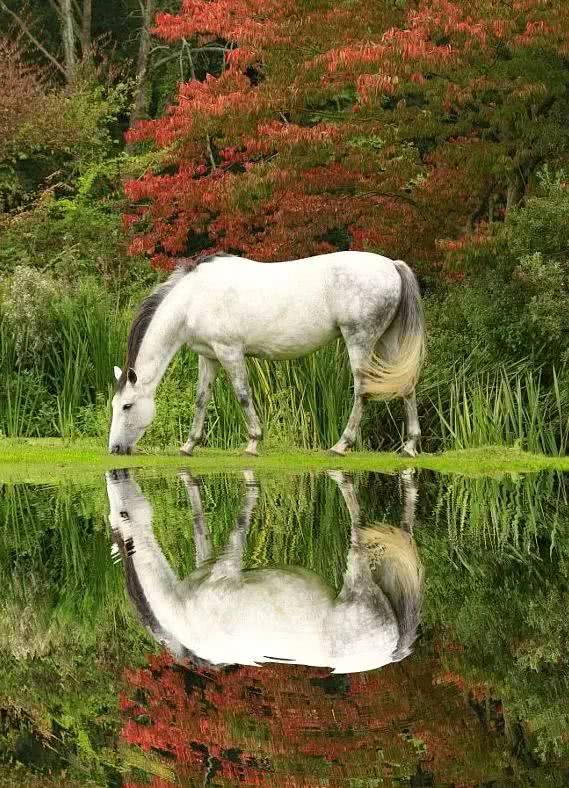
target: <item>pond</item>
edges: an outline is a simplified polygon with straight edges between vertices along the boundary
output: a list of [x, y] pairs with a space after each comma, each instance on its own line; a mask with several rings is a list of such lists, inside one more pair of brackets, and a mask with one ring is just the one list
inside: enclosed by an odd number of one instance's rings
[[211, 785], [337, 786], [566, 785], [569, 781], [569, 680], [568, 635], [569, 506], [567, 480], [560, 474], [468, 478], [407, 471], [396, 474], [213, 474], [198, 478], [190, 473], [118, 469], [87, 484], [9, 485], [0, 488], [0, 652], [0, 784], [76, 786]]

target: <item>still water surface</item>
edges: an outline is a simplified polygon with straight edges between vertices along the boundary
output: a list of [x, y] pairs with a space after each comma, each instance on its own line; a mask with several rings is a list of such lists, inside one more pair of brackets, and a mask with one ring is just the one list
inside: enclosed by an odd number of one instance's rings
[[559, 475], [468, 479], [421, 473], [345, 475], [340, 473], [256, 476], [252, 473], [204, 476], [119, 470], [85, 485], [36, 486], [19, 485], [0, 487], [0, 785], [115, 786], [171, 785], [378, 786], [569, 785], [569, 562], [569, 506], [565, 479]]

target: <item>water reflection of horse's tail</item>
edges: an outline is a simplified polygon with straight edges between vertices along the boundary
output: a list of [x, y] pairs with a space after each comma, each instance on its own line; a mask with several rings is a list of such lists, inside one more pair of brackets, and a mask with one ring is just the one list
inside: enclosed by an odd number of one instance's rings
[[336, 672], [353, 672], [377, 667], [407, 657], [417, 634], [420, 614], [423, 574], [412, 533], [417, 490], [414, 476], [406, 471], [402, 476], [404, 505], [401, 528], [383, 525], [362, 527], [359, 506], [351, 480], [341, 472], [329, 472], [339, 488], [351, 517], [351, 538], [342, 588], [335, 600], [329, 586], [317, 574], [299, 568], [243, 570], [242, 561], [247, 535], [259, 491], [252, 472], [244, 472], [246, 487], [242, 508], [224, 551], [215, 561], [211, 561], [211, 542], [203, 511], [199, 483], [187, 473], [180, 474], [191, 502], [196, 553], [196, 569], [182, 582], [175, 576], [152, 531], [152, 508], [127, 471], [108, 473], [107, 482], [115, 552], [122, 558], [128, 592], [149, 632], [178, 658], [215, 665], [284, 661], [331, 668]]

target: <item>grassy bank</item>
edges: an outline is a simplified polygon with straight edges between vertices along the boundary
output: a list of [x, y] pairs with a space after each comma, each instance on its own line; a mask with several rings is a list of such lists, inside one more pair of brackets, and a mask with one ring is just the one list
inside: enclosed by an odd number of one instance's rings
[[284, 471], [315, 471], [336, 468], [352, 471], [394, 472], [404, 467], [419, 467], [441, 472], [468, 475], [535, 472], [541, 470], [569, 470], [569, 457], [549, 457], [506, 448], [487, 448], [445, 452], [441, 454], [424, 454], [412, 460], [390, 453], [356, 452], [344, 458], [335, 457], [324, 452], [303, 450], [282, 452], [267, 450], [257, 458], [246, 457], [238, 452], [215, 449], [202, 449], [192, 458], [180, 456], [175, 449], [117, 457], [109, 455], [103, 447], [91, 441], [77, 441], [67, 445], [56, 439], [0, 440], [0, 483], [17, 482], [56, 482], [71, 478], [76, 479], [85, 478], [118, 467], [138, 467], [168, 469], [187, 467], [198, 473], [230, 471], [250, 467], [267, 472]]

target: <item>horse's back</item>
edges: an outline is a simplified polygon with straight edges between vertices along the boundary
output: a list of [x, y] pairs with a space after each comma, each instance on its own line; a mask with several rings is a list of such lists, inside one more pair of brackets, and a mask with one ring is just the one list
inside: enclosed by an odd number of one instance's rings
[[180, 284], [188, 293], [187, 313], [190, 336], [208, 339], [212, 343], [240, 344], [247, 354], [275, 358], [291, 358], [303, 355], [325, 345], [339, 335], [341, 326], [374, 321], [383, 313], [394, 314], [400, 297], [401, 282], [393, 262], [383, 256], [362, 252], [339, 252], [293, 261], [274, 263], [263, 263], [244, 258], [218, 258], [204, 264]]
[[228, 663], [251, 664], [269, 661], [280, 661], [332, 668], [338, 671], [370, 669], [389, 662], [397, 643], [397, 626], [389, 604], [379, 588], [348, 603], [333, 599], [331, 590], [318, 575], [309, 571], [295, 568], [286, 570], [276, 569], [258, 569], [243, 573], [239, 578], [216, 578], [188, 586], [186, 613], [191, 641], [186, 645], [201, 657], [215, 664]]
[[254, 277], [266, 275], [268, 281], [274, 277], [320, 279], [327, 271], [351, 271], [357, 274], [374, 276], [388, 268], [394, 268], [394, 260], [376, 253], [351, 250], [346, 250], [291, 260], [267, 263], [245, 257], [225, 255], [210, 258], [195, 270], [217, 279], [222, 269], [226, 276], [234, 274], [238, 277], [250, 275]]

